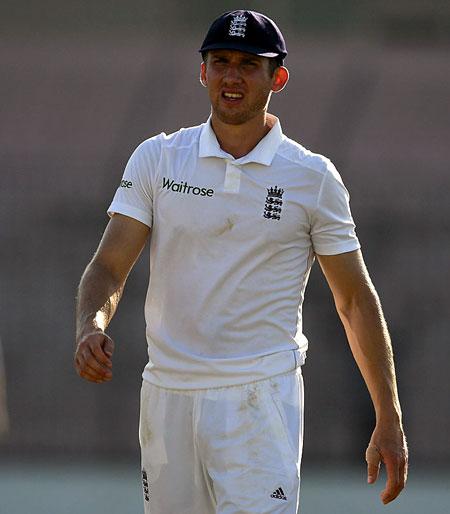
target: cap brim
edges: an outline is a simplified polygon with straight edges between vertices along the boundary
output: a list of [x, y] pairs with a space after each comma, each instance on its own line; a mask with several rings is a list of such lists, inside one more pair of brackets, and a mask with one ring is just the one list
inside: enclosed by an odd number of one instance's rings
[[204, 51], [224, 49], [236, 50], [260, 56], [269, 58], [273, 58], [278, 57], [283, 58], [286, 56], [281, 53], [269, 52], [264, 49], [246, 45], [238, 42], [225, 42], [223, 43], [217, 43], [205, 46], [198, 50], [203, 53]]

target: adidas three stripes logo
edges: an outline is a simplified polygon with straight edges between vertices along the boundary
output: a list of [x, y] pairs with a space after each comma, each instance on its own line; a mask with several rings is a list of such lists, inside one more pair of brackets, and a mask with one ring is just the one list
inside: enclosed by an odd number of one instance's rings
[[273, 492], [270, 496], [272, 498], [284, 500], [287, 500], [287, 498], [282, 488], [280, 486], [278, 489]]

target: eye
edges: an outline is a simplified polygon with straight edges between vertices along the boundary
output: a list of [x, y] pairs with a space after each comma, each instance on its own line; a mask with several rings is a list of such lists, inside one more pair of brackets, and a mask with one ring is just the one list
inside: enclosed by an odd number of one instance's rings
[[228, 61], [224, 58], [222, 57], [215, 57], [217, 58], [213, 58], [212, 62], [215, 64], [224, 64]]
[[244, 64], [242, 65], [248, 68], [255, 68], [257, 67], [259, 63], [257, 61], [253, 60], [247, 60], [249, 61], [245, 61], [241, 64]]

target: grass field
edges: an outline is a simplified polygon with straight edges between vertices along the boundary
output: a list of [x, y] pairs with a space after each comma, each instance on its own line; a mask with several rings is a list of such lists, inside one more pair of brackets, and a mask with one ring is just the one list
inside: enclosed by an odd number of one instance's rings
[[[21, 463], [11, 462], [0, 462], [0, 514], [142, 514], [140, 471], [138, 467], [129, 464], [107, 463], [82, 463], [52, 464], [39, 461]], [[408, 514], [448, 514], [450, 510], [450, 474], [415, 472], [411, 477], [407, 488], [396, 502], [384, 507], [378, 499], [378, 492], [382, 486], [367, 486], [364, 482], [365, 477], [357, 470], [350, 468], [339, 469], [305, 468], [303, 472], [301, 514], [370, 514], [385, 513]]]

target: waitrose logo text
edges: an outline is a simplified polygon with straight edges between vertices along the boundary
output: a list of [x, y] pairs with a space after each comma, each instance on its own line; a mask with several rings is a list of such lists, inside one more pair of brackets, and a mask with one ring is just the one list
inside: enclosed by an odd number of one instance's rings
[[195, 186], [190, 185], [186, 182], [182, 181], [178, 183], [173, 180], [168, 179], [163, 176], [163, 188], [177, 192], [187, 194], [192, 194], [198, 196], [203, 196], [212, 197], [214, 193], [214, 189], [202, 188]]

